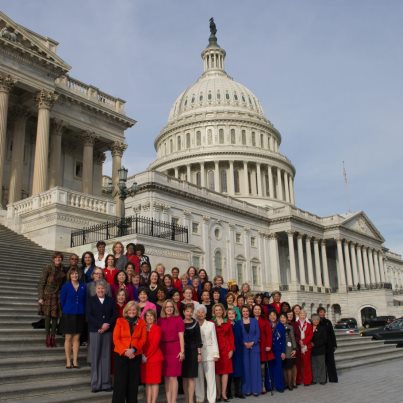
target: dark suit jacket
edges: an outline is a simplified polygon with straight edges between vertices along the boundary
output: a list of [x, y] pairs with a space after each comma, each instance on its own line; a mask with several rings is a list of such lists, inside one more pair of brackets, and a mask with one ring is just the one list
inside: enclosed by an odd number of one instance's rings
[[327, 337], [326, 350], [328, 351], [334, 351], [337, 347], [337, 343], [335, 334], [332, 323], [329, 319], [325, 318], [321, 318], [320, 321], [320, 325], [326, 328]]
[[312, 356], [320, 355], [324, 355], [326, 352], [327, 336], [327, 332], [325, 327], [320, 325], [318, 325], [316, 329], [313, 333], [313, 336], [311, 342], [313, 346], [311, 352]]
[[108, 331], [112, 330], [116, 320], [117, 316], [116, 312], [115, 303], [111, 297], [105, 295], [105, 299], [103, 304], [96, 295], [88, 298], [87, 303], [87, 307], [86, 311], [89, 332], [97, 332], [101, 327], [103, 323], [109, 323], [110, 327]]

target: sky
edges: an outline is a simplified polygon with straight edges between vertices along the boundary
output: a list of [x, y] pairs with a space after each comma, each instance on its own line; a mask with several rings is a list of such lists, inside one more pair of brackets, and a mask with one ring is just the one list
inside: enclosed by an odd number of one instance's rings
[[[214, 16], [218, 29], [218, 42], [227, 52], [226, 71], [236, 80], [248, 87], [259, 99], [267, 117], [282, 134], [281, 153], [289, 158], [296, 168], [295, 189], [297, 207], [322, 216], [350, 211], [364, 211], [386, 239], [386, 246], [399, 253], [403, 253], [403, 180], [403, 135], [401, 122], [403, 115], [403, 2], [399, 0], [255, 0], [251, 1], [231, 0], [67, 0], [0, 0], [1, 9], [15, 21], [43, 35], [59, 41], [58, 53], [72, 68], [70, 75], [127, 101], [126, 113], [139, 122], [126, 132], [129, 148], [123, 159], [130, 175], [143, 170], [155, 159], [154, 140], [166, 123], [170, 109], [178, 95], [196, 80], [202, 71], [201, 51], [207, 46], [209, 33], [208, 20]], [[349, 182], [346, 187], [343, 176], [343, 160]], [[105, 170], [111, 169], [109, 159]]]

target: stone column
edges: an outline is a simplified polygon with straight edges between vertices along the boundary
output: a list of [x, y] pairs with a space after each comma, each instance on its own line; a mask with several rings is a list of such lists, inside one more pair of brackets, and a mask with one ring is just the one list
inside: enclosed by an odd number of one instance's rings
[[336, 240], [337, 246], [337, 255], [338, 259], [337, 263], [338, 263], [337, 267], [338, 271], [338, 280], [339, 292], [345, 292], [346, 288], [346, 280], [344, 262], [342, 244], [342, 239], [338, 239]]
[[295, 200], [293, 184], [293, 179], [291, 175], [289, 177], [289, 185], [290, 199], [290, 203], [294, 205], [295, 204]]
[[278, 251], [278, 237], [276, 233], [270, 233], [269, 236], [270, 263], [272, 279], [272, 289], [279, 289], [281, 279], [280, 274], [279, 252]]
[[302, 235], [298, 233], [297, 240], [298, 255], [299, 271], [299, 276], [300, 284], [302, 285], [306, 285], [305, 269], [304, 256], [303, 250]]
[[201, 187], [206, 187], [206, 181], [205, 168], [205, 164], [203, 161], [201, 164], [200, 162], [200, 166], [201, 182]]
[[288, 237], [289, 255], [290, 262], [290, 266], [291, 282], [292, 288], [295, 288], [297, 283], [296, 264], [295, 258], [294, 243], [294, 232], [292, 231], [288, 231], [287, 233]]
[[249, 196], [249, 188], [248, 171], [248, 164], [245, 160], [243, 164], [244, 181], [243, 185], [244, 193], [245, 196]]
[[215, 164], [214, 175], [214, 187], [216, 192], [220, 192], [220, 178], [219, 167], [219, 163], [220, 162], [216, 161], [213, 163]]
[[14, 112], [15, 117], [13, 131], [13, 139], [11, 163], [9, 186], [8, 203], [13, 203], [21, 199], [22, 187], [22, 180], [24, 173], [24, 153], [26, 129], [26, 123], [29, 113], [22, 108], [17, 108]]
[[363, 246], [363, 252], [362, 250], [363, 255], [364, 269], [365, 281], [367, 285], [370, 285], [371, 283], [371, 279], [369, 269], [368, 256], [367, 252], [367, 248]]
[[189, 163], [187, 166], [187, 182], [191, 183], [191, 166]]
[[362, 246], [358, 245], [357, 246], [357, 257], [358, 263], [359, 281], [361, 286], [364, 286], [365, 284], [365, 279], [363, 267], [362, 252]]
[[307, 265], [308, 271], [308, 282], [310, 286], [313, 286], [314, 284], [314, 277], [313, 270], [312, 255], [311, 242], [311, 238], [307, 236], [305, 240], [306, 244]]
[[114, 195], [114, 199], [116, 204], [116, 216], [121, 217], [124, 211], [124, 201], [120, 200], [118, 192], [119, 188], [118, 189], [119, 179], [119, 172], [118, 172], [122, 165], [121, 162], [123, 154], [127, 147], [125, 143], [117, 141], [112, 144], [111, 148], [112, 160], [112, 183]]
[[49, 189], [61, 185], [60, 181], [61, 171], [61, 159], [62, 143], [63, 125], [63, 121], [53, 119], [51, 123], [50, 138], [50, 144], [49, 167]]
[[347, 285], [352, 288], [353, 284], [351, 269], [350, 256], [349, 249], [349, 245], [348, 241], [345, 240], [344, 243], [344, 250], [345, 262], [345, 266], [347, 277]]
[[375, 268], [374, 267], [373, 257], [372, 248], [368, 248], [368, 254], [369, 268], [370, 274], [371, 284], [376, 284]]
[[354, 286], [357, 286], [358, 283], [360, 283], [357, 266], [357, 259], [356, 255], [355, 244], [352, 242], [350, 242], [350, 253], [352, 265], [353, 282]]
[[324, 286], [325, 288], [329, 288], [330, 286], [329, 276], [327, 259], [326, 242], [327, 241], [323, 240], [321, 242], [321, 248], [322, 262], [323, 272]]
[[37, 128], [36, 137], [35, 155], [33, 175], [32, 195], [38, 194], [47, 190], [48, 182], [48, 163], [49, 139], [50, 111], [58, 97], [54, 92], [42, 90], [36, 97], [38, 108]]
[[269, 196], [270, 198], [274, 198], [274, 185], [273, 176], [272, 167], [270, 166], [268, 166], [268, 176], [269, 192]]
[[383, 260], [382, 252], [380, 251], [378, 251], [378, 258], [380, 274], [381, 282], [385, 283], [387, 280], [384, 269]]
[[374, 264], [376, 283], [379, 284], [382, 282], [380, 274], [379, 266], [378, 253], [376, 250], [373, 250], [372, 256], [374, 263]]
[[260, 198], [261, 197], [263, 193], [262, 190], [262, 182], [261, 171], [261, 167], [260, 163], [256, 163], [257, 175], [257, 194]]
[[96, 137], [94, 132], [88, 131], [84, 133], [83, 140], [83, 164], [82, 187], [82, 192], [88, 194], [93, 194], [93, 174], [94, 146]]
[[290, 202], [290, 196], [289, 185], [288, 174], [285, 170], [284, 172], [284, 178], [285, 196], [285, 200], [288, 202]]
[[317, 287], [323, 287], [322, 277], [321, 272], [320, 258], [318, 241], [315, 237], [313, 240], [314, 252], [315, 267], [316, 279], [316, 283]]
[[234, 161], [230, 160], [229, 163], [229, 176], [227, 180], [228, 190], [227, 188], [228, 192], [229, 195], [233, 195], [235, 194], [234, 187]]
[[174, 169], [174, 175], [176, 179], [179, 179], [179, 169], [180, 168], [176, 167]]
[[281, 171], [280, 168], [277, 168], [277, 189], [278, 187], [277, 198], [280, 200], [284, 200], [283, 194], [282, 183]]
[[5, 164], [6, 156], [6, 152], [7, 122], [8, 112], [9, 94], [15, 82], [15, 81], [11, 76], [0, 73], [0, 208], [2, 207], [3, 193], [3, 180]]

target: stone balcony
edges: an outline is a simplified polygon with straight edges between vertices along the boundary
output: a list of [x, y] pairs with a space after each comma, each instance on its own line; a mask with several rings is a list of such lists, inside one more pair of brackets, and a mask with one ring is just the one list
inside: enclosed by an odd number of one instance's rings
[[105, 197], [90, 195], [60, 187], [56, 187], [49, 190], [14, 203], [7, 206], [7, 214], [5, 218], [5, 225], [17, 232], [22, 234], [39, 244], [50, 249], [60, 249], [64, 250], [70, 246], [70, 235], [72, 231], [97, 224], [115, 218], [116, 210], [116, 204], [112, 199]]

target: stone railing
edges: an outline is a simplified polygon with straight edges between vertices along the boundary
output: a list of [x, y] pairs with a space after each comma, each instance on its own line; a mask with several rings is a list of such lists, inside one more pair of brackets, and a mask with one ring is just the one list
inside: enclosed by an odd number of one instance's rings
[[100, 105], [113, 111], [121, 114], [125, 114], [124, 107], [125, 101], [114, 97], [101, 91], [97, 88], [93, 86], [84, 83], [67, 75], [65, 75], [55, 80], [57, 85], [58, 86], [66, 90], [87, 100], [92, 101]]
[[87, 210], [92, 212], [110, 215], [115, 215], [116, 211], [116, 205], [111, 199], [103, 197], [86, 194], [65, 188], [56, 187], [47, 191], [31, 197], [22, 200], [7, 206], [7, 215], [9, 218], [19, 216], [33, 212], [45, 207], [53, 205], [62, 205]]

